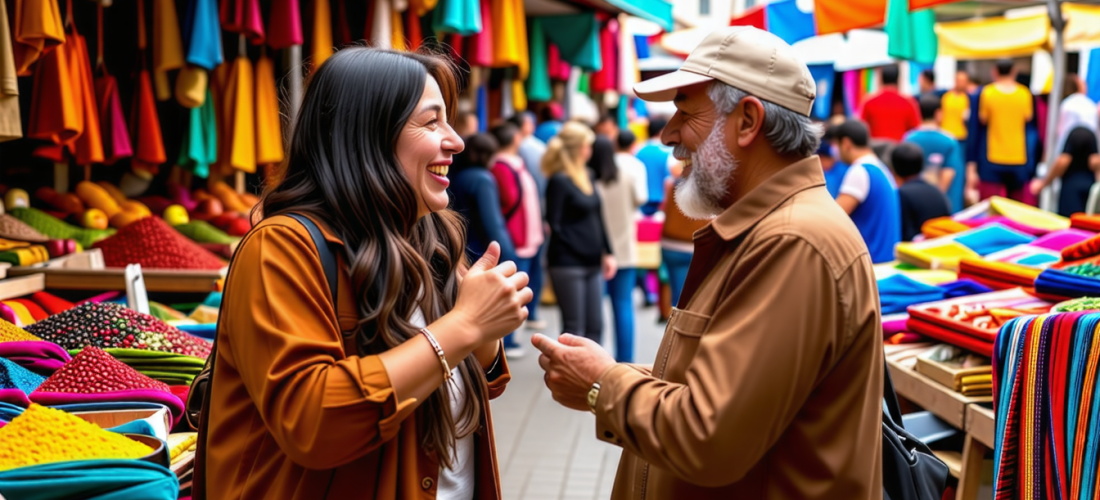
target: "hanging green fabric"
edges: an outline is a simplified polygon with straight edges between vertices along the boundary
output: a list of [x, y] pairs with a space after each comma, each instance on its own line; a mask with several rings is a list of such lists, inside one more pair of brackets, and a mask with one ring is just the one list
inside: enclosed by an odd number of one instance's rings
[[432, 25], [435, 32], [440, 33], [454, 33], [464, 36], [468, 36], [480, 33], [483, 29], [481, 7], [479, 0], [440, 0], [432, 15]]
[[546, 35], [559, 49], [562, 59], [587, 71], [599, 71], [602, 67], [601, 46], [599, 32], [599, 22], [593, 12], [580, 14], [540, 17]]
[[576, 91], [581, 94], [586, 95], [590, 95], [591, 90], [590, 85], [590, 73], [586, 72], [582, 72], [577, 80], [577, 87]]
[[909, 0], [889, 0], [885, 25], [885, 31], [888, 36], [888, 56], [928, 64], [934, 63], [938, 52], [938, 40], [934, 31], [935, 15], [932, 9], [925, 9], [913, 12], [909, 12]]
[[552, 99], [552, 90], [548, 67], [548, 49], [542, 23], [538, 18], [532, 18], [529, 33], [529, 52], [530, 68], [527, 83], [527, 96], [529, 101], [537, 101], [544, 102]]
[[188, 132], [184, 136], [178, 161], [179, 165], [190, 170], [197, 176], [201, 178], [207, 178], [209, 174], [209, 166], [217, 161], [217, 130], [216, 115], [212, 96], [208, 87], [202, 106], [190, 109], [189, 124]]

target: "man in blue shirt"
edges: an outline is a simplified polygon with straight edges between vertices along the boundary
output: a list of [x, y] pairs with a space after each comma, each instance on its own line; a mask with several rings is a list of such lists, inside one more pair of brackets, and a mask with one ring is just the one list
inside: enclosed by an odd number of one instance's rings
[[827, 190], [834, 199], [838, 196], [842, 182], [848, 171], [848, 165], [838, 159], [839, 153], [838, 146], [836, 142], [836, 130], [837, 126], [831, 126], [827, 128], [816, 153], [819, 157], [824, 173]]
[[904, 141], [916, 144], [924, 153], [925, 166], [921, 176], [924, 180], [940, 189], [947, 197], [952, 213], [962, 210], [965, 184], [965, 166], [963, 162], [963, 153], [956, 139], [941, 128], [942, 113], [941, 106], [941, 99], [929, 96], [922, 96], [919, 101], [922, 118], [922, 125], [905, 136]]
[[842, 161], [850, 165], [841, 185], [837, 202], [848, 213], [859, 230], [868, 248], [873, 263], [877, 264], [894, 260], [894, 247], [901, 240], [900, 209], [896, 183], [893, 174], [874, 154], [869, 146], [870, 134], [865, 124], [855, 120], [850, 120], [836, 128], [836, 138], [838, 142]]
[[642, 213], [648, 216], [655, 214], [664, 200], [665, 188], [665, 180], [669, 178], [671, 166], [676, 160], [671, 154], [673, 148], [663, 145], [660, 139], [661, 134], [667, 124], [667, 120], [655, 117], [650, 119], [648, 126], [648, 134], [650, 138], [642, 148], [637, 151], [636, 156], [646, 167], [648, 194], [648, 200], [641, 208]]

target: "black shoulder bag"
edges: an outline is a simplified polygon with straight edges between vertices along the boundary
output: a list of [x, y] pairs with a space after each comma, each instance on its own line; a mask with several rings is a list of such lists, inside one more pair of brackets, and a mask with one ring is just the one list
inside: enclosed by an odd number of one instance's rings
[[929, 447], [905, 430], [900, 409], [891, 379], [888, 366], [884, 366], [884, 398], [886, 409], [883, 414], [882, 430], [883, 434], [882, 444], [883, 500], [941, 500], [949, 472], [947, 465], [935, 456]]
[[[208, 437], [208, 432], [211, 394], [214, 368], [216, 363], [216, 340], [201, 372], [192, 382], [186, 403], [185, 417], [189, 426], [196, 430], [198, 434], [192, 486], [192, 499], [197, 500], [205, 500], [206, 487], [205, 480], [205, 447]], [[332, 248], [317, 225], [307, 217], [293, 213], [288, 215], [303, 225], [309, 232], [320, 257], [333, 305], [337, 307], [338, 262]], [[224, 289], [228, 290], [228, 278]], [[219, 324], [222, 317], [219, 313]]]

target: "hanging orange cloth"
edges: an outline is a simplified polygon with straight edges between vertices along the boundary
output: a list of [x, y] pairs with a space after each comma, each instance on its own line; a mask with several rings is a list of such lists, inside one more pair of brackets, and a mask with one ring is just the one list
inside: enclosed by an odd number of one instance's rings
[[822, 35], [831, 33], [844, 32], [854, 29], [870, 27], [885, 22], [887, 0], [814, 0], [814, 14], [817, 25], [817, 34]]
[[83, 131], [69, 147], [74, 155], [77, 165], [88, 166], [94, 163], [102, 163], [105, 157], [94, 83], [92, 76], [91, 64], [89, 60], [86, 39], [77, 32], [75, 24], [73, 24], [71, 38], [73, 42], [73, 58], [78, 59], [78, 64], [75, 68], [80, 72], [73, 75], [73, 81], [79, 83], [80, 104], [83, 110]]
[[391, 9], [391, 18], [392, 40], [391, 45], [393, 49], [403, 51], [409, 50], [406, 42], [406, 38], [402, 24], [401, 13], [395, 9]]
[[102, 140], [104, 158], [103, 163], [110, 165], [120, 159], [132, 156], [133, 152], [126, 121], [122, 107], [116, 79], [108, 72], [103, 59], [103, 26], [102, 13], [103, 5], [98, 5], [97, 10], [97, 38], [96, 75], [94, 82], [97, 110], [100, 121], [100, 133]]
[[19, 94], [15, 62], [5, 0], [0, 0], [0, 142], [21, 138], [23, 134], [19, 108]]
[[329, 57], [333, 54], [333, 39], [332, 30], [331, 11], [329, 0], [314, 0], [312, 40], [312, 56], [311, 60], [313, 68], [317, 68]]
[[132, 167], [137, 172], [143, 171], [153, 174], [157, 173], [159, 165], [167, 160], [164, 148], [154, 93], [149, 71], [144, 67], [146, 59], [145, 50], [147, 43], [144, 19], [144, 0], [138, 0], [137, 3], [140, 70], [131, 108], [130, 122], [131, 136], [136, 145], [133, 157]]
[[525, 9], [523, 0], [491, 0], [490, 6], [492, 29], [492, 68], [518, 67], [518, 80], [526, 80], [528, 76], [529, 66]]
[[29, 117], [27, 137], [47, 140], [59, 145], [68, 142], [80, 134], [83, 129], [83, 120], [81, 104], [79, 100], [79, 82], [72, 81], [71, 64], [69, 60], [69, 51], [56, 49], [45, 53], [36, 64], [34, 74], [34, 89]]
[[265, 42], [265, 32], [258, 0], [222, 0], [220, 8], [220, 15], [223, 29], [229, 32], [243, 35], [253, 44], [258, 45]]
[[410, 51], [415, 51], [419, 49], [423, 39], [420, 17], [417, 13], [418, 9], [414, 5], [410, 5], [409, 9], [405, 13], [406, 17], [408, 46], [406, 48]]
[[263, 165], [275, 164], [283, 161], [284, 154], [280, 123], [279, 104], [272, 60], [265, 53], [256, 64], [255, 116], [256, 130], [256, 164]]
[[168, 79], [167, 71], [181, 68], [184, 64], [184, 57], [176, 8], [175, 0], [153, 0], [153, 22], [154, 28], [153, 67], [157, 101], [168, 101], [172, 96], [172, 88]]
[[65, 37], [61, 14], [56, 0], [16, 0], [15, 5], [15, 18], [12, 27], [15, 43], [13, 50], [18, 76], [28, 76], [32, 74], [30, 67], [46, 53], [65, 41]]
[[232, 170], [239, 170], [254, 174], [256, 167], [256, 129], [255, 124], [253, 68], [249, 59], [243, 55], [239, 55], [233, 63], [224, 88], [224, 116], [225, 120], [219, 142], [219, 162], [223, 174], [227, 174]]

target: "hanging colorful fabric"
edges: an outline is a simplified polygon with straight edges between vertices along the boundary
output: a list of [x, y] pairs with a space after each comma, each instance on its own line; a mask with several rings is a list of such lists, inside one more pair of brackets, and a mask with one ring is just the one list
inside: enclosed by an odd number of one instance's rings
[[412, 51], [416, 51], [422, 43], [423, 37], [421, 26], [421, 20], [416, 8], [409, 8], [405, 13], [405, 22], [407, 23], [405, 31], [408, 42], [407, 50]]
[[819, 35], [842, 32], [876, 25], [881, 23], [885, 20], [886, 4], [887, 0], [814, 0], [814, 14], [817, 25], [817, 31]]
[[266, 165], [279, 163], [283, 161], [284, 154], [280, 122], [279, 104], [272, 60], [264, 54], [257, 63], [256, 70], [255, 110], [256, 114], [256, 164], [261, 165]]
[[200, 67], [192, 65], [185, 65], [180, 71], [177, 77], [175, 92], [175, 96], [177, 101], [181, 106], [192, 109], [202, 106], [205, 101], [209, 84], [208, 79], [208, 72], [204, 69]]
[[409, 50], [406, 36], [403, 25], [401, 12], [396, 9], [392, 9], [390, 23], [392, 27], [391, 46], [394, 50], [404, 51]]
[[131, 110], [131, 136], [135, 139], [136, 147], [133, 160], [135, 169], [155, 173], [160, 165], [166, 161], [166, 154], [164, 149], [154, 93], [149, 72], [143, 69], [139, 72], [137, 86]]
[[5, 0], [0, 0], [0, 142], [21, 138], [23, 134], [19, 104], [19, 92], [15, 62]]
[[562, 60], [566, 61], [587, 71], [599, 71], [602, 66], [599, 23], [594, 12], [588, 13], [542, 17], [546, 35], [559, 49]]
[[313, 68], [319, 67], [333, 52], [333, 45], [331, 11], [329, 0], [313, 0], [313, 28], [311, 44], [312, 46], [312, 57], [311, 61]]
[[541, 102], [549, 101], [552, 97], [552, 89], [550, 79], [550, 67], [548, 57], [548, 48], [543, 26], [539, 18], [534, 18], [531, 22], [529, 53], [529, 73], [527, 81], [527, 96], [529, 100]]
[[526, 18], [523, 0], [492, 0], [490, 5], [492, 33], [492, 68], [518, 67], [518, 79], [523, 80], [528, 77], [530, 63], [529, 59], [528, 38], [526, 27]]
[[255, 125], [253, 68], [249, 59], [243, 55], [237, 57], [232, 65], [225, 90], [225, 103], [228, 120], [224, 131], [219, 137], [225, 139], [220, 143], [225, 146], [226, 156], [222, 157], [232, 169], [252, 173], [256, 171], [256, 150]]
[[271, 8], [267, 40], [268, 46], [274, 49], [282, 49], [297, 45], [302, 45], [304, 41], [298, 0], [273, 0]]
[[120, 159], [132, 156], [133, 152], [129, 133], [123, 112], [116, 79], [104, 69], [103, 74], [95, 79], [95, 89], [102, 141], [104, 150], [104, 163], [109, 165], [114, 163]]
[[153, 9], [153, 25], [154, 33], [153, 56], [153, 70], [157, 101], [166, 101], [172, 97], [172, 88], [168, 80], [167, 71], [180, 68], [184, 65], [184, 57], [182, 49], [178, 19], [174, 0], [154, 0]]
[[224, 30], [228, 32], [243, 35], [253, 44], [264, 44], [265, 33], [258, 0], [222, 0], [220, 7], [220, 19]]
[[217, 117], [213, 100], [209, 88], [205, 90], [206, 95], [201, 106], [189, 110], [189, 119], [187, 132], [183, 136], [178, 162], [180, 166], [189, 169], [196, 177], [207, 178], [209, 174], [209, 167], [216, 162], [218, 157], [217, 140]]
[[481, 32], [483, 28], [482, 23], [481, 3], [477, 0], [441, 0], [433, 11], [432, 25], [435, 32], [452, 33], [466, 36], [470, 36]]
[[80, 105], [75, 88], [79, 83], [71, 81], [70, 64], [67, 51], [61, 50], [51, 50], [41, 57], [35, 68], [34, 92], [32, 96], [32, 102], [27, 137], [48, 140], [56, 145], [64, 143], [76, 137], [82, 131], [83, 123]]
[[618, 50], [617, 43], [617, 21], [613, 20], [603, 24], [600, 30], [600, 42], [602, 66], [599, 70], [591, 75], [591, 81], [592, 91], [598, 93], [617, 90], [618, 61], [617, 54]]
[[189, 63], [211, 71], [223, 62], [221, 34], [221, 28], [219, 20], [219, 11], [215, 0], [188, 0], [188, 8], [183, 33], [183, 41], [187, 51], [185, 60]]
[[919, 62], [925, 64], [931, 64], [935, 62], [938, 50], [938, 44], [937, 37], [934, 31], [935, 19], [935, 13], [931, 10], [927, 9], [914, 12], [910, 12], [910, 0], [888, 0], [888, 9], [885, 22], [885, 30], [888, 36], [888, 54], [892, 57]]
[[69, 37], [73, 44], [71, 57], [77, 61], [73, 68], [77, 73], [72, 76], [72, 80], [79, 88], [79, 97], [84, 121], [82, 132], [69, 147], [73, 154], [77, 165], [88, 166], [94, 163], [102, 163], [105, 158], [102, 136], [94, 83], [87, 45], [85, 38], [77, 32], [76, 25], [72, 23], [72, 32]]
[[12, 28], [15, 43], [13, 50], [15, 65], [19, 76], [27, 76], [31, 75], [30, 67], [46, 53], [65, 41], [65, 35], [57, 0], [17, 0], [15, 4]]
[[[352, 43], [351, 36], [347, 21], [348, 17], [346, 11], [346, 0], [336, 0], [336, 9], [337, 7], [335, 26], [336, 24], [335, 42], [337, 47], [341, 47], [346, 46]], [[369, 39], [369, 35], [366, 31], [363, 36], [364, 39]]]
[[465, 58], [471, 66], [489, 67], [493, 62], [493, 27], [491, 18], [492, 14], [489, 12], [490, 4], [489, 0], [477, 0], [480, 5], [481, 24], [482, 28], [480, 32], [467, 37], [465, 47]]

